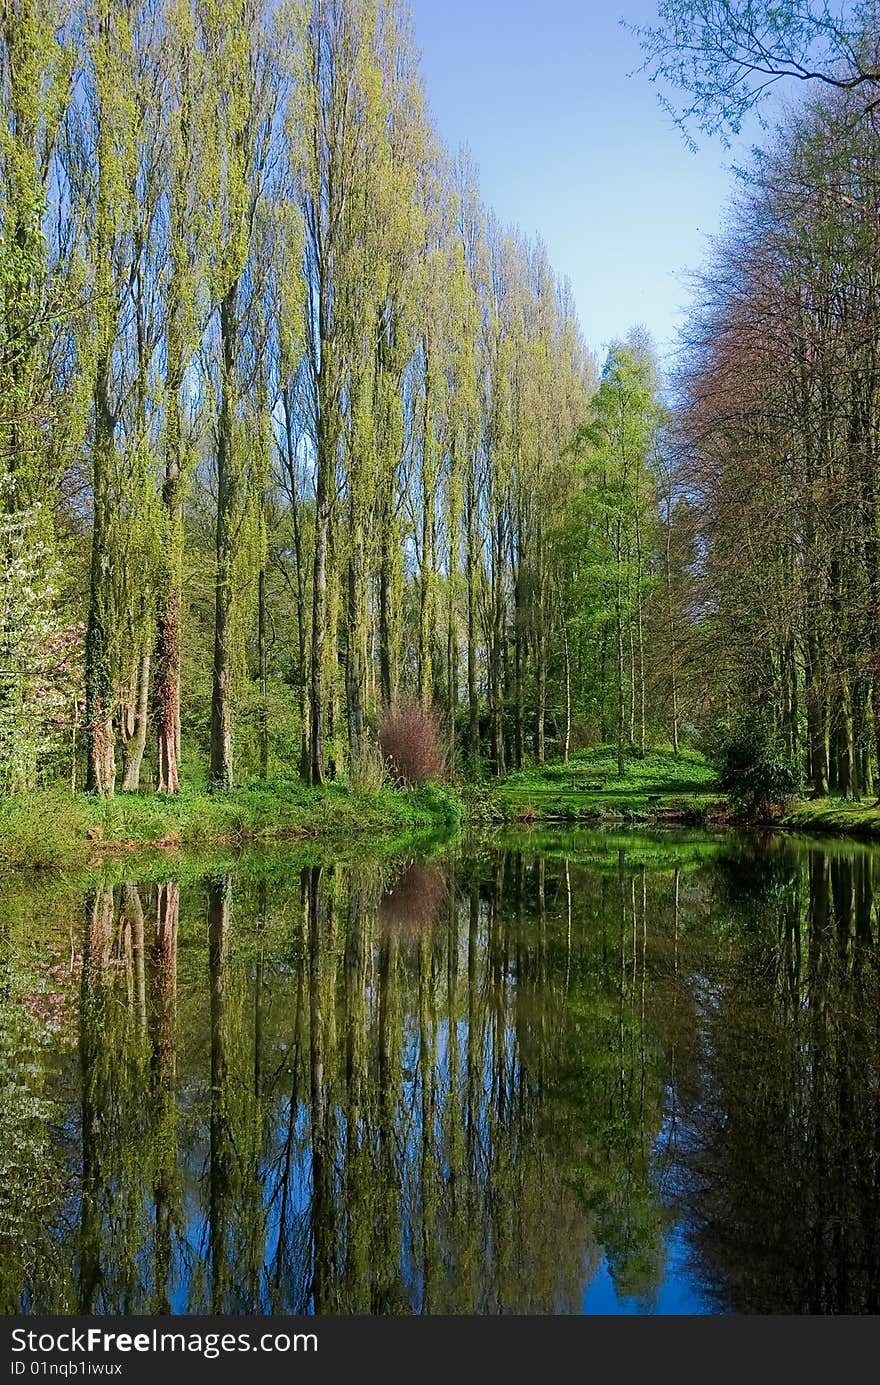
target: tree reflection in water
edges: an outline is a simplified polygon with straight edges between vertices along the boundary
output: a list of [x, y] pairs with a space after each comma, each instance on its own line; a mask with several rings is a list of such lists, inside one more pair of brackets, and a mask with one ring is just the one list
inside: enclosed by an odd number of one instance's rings
[[[610, 1281], [609, 1307], [663, 1309], [674, 1284], [678, 1304], [700, 1311], [878, 1311], [879, 1108], [876, 853], [852, 847], [812, 851], [782, 840], [701, 842], [583, 835], [533, 850], [484, 850], [437, 862], [310, 866], [291, 879], [241, 872], [191, 884], [102, 886], [82, 906], [72, 1047], [60, 1031], [3, 1050], [35, 1102], [24, 1148], [40, 1161], [41, 1198], [25, 1196], [35, 1174], [16, 1153], [16, 1121], [0, 1106], [3, 1167], [9, 1171], [0, 1209], [0, 1283], [5, 1311], [377, 1313], [580, 1312], [591, 1286]], [[1, 936], [3, 1025], [23, 1034], [34, 1004], [7, 930]]]
[[878, 987], [877, 854], [865, 849], [811, 850], [808, 859], [785, 850], [764, 853], [751, 890], [744, 897], [738, 871], [727, 883], [725, 914], [728, 932], [710, 987], [703, 985], [700, 996], [701, 1053], [700, 1098], [690, 1106], [681, 1172], [687, 1223], [704, 1277], [718, 1307], [744, 1312], [803, 1313], [875, 1313], [880, 1311], [880, 991]]

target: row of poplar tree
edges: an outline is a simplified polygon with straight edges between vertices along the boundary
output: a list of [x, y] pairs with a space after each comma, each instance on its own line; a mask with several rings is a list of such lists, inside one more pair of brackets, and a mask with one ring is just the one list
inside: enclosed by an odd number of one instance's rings
[[744, 707], [763, 707], [782, 746], [818, 795], [833, 790], [853, 797], [873, 791], [880, 758], [880, 128], [877, 109], [860, 92], [831, 88], [792, 114], [757, 162], [701, 285], [700, 309], [691, 326], [683, 397], [680, 481], [696, 505], [703, 559], [694, 570], [697, 620], [688, 626], [689, 659], [705, 679], [704, 699], [724, 716]]
[[670, 566], [673, 495], [657, 442], [663, 422], [650, 346], [636, 334], [612, 349], [598, 388], [567, 285], [552, 270], [543, 247], [500, 225], [482, 203], [468, 156], [448, 154], [431, 125], [408, 16], [397, 0], [16, 0], [4, 7], [2, 35], [0, 394], [2, 543], [8, 574], [0, 620], [0, 772], [6, 790], [29, 789], [61, 762], [101, 795], [139, 787], [144, 762], [159, 790], [179, 788], [182, 731], [201, 751], [212, 786], [229, 787], [234, 772], [300, 772], [310, 784], [343, 771], [368, 780], [382, 709], [413, 700], [442, 725], [450, 769], [494, 772], [569, 749], [573, 733], [640, 743], [661, 722], [678, 737], [674, 628], [681, 602]]

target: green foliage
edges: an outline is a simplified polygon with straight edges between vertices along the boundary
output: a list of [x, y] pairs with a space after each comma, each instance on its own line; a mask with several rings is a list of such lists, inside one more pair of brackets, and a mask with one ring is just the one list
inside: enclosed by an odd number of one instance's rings
[[164, 851], [205, 848], [230, 843], [286, 841], [318, 836], [332, 842], [347, 838], [364, 840], [407, 831], [445, 829], [459, 824], [463, 805], [451, 786], [428, 785], [406, 792], [386, 787], [377, 792], [358, 792], [337, 784], [321, 789], [308, 787], [298, 781], [276, 780], [246, 783], [223, 795], [184, 790], [178, 795], [123, 794], [106, 800], [54, 791], [27, 797], [0, 797], [0, 870], [71, 870], [105, 854], [160, 848]]
[[458, 825], [462, 820], [464, 815], [462, 802], [455, 789], [448, 785], [437, 783], [429, 783], [420, 786], [410, 792], [410, 809], [417, 816], [435, 819], [447, 826]]
[[738, 133], [749, 112], [760, 109], [780, 78], [799, 84], [808, 79], [838, 87], [865, 90], [865, 108], [870, 108], [880, 82], [876, 53], [877, 0], [850, 0], [843, 4], [829, 4], [828, 0], [785, 0], [770, 5], [761, 0], [662, 0], [658, 4], [659, 26], [630, 26], [640, 41], [652, 82], [660, 78], [684, 95], [684, 103], [677, 108], [664, 96], [660, 99], [686, 133], [692, 121], [708, 135]]
[[653, 467], [656, 436], [666, 417], [658, 393], [657, 369], [650, 342], [637, 330], [610, 348], [587, 422], [579, 429], [571, 450], [580, 470], [580, 483], [573, 505], [558, 516], [555, 535], [561, 600], [570, 643], [576, 649], [586, 641], [593, 650], [606, 649], [608, 668], [595, 659], [580, 680], [581, 694], [576, 710], [590, 718], [594, 725], [615, 725], [622, 744], [626, 731], [624, 720], [631, 693], [638, 689], [640, 705], [644, 698], [644, 613], [654, 582], [652, 560], [658, 539], [657, 482]]
[[784, 806], [800, 787], [800, 773], [796, 764], [786, 752], [776, 732], [771, 718], [761, 711], [745, 708], [733, 722], [718, 729], [711, 754], [718, 771], [720, 786], [744, 813], [759, 816], [773, 806]]
[[716, 773], [699, 751], [684, 751], [676, 756], [670, 749], [656, 748], [628, 760], [624, 777], [617, 775], [616, 747], [607, 745], [596, 747], [565, 762], [557, 761], [515, 772], [487, 791], [488, 801], [479, 805], [482, 816], [493, 815], [507, 819], [537, 821], [548, 819], [576, 820], [647, 821], [665, 819], [678, 821], [703, 820], [710, 811], [723, 809]]
[[350, 766], [349, 780], [352, 788], [359, 793], [378, 793], [388, 785], [388, 775], [384, 759], [379, 747], [371, 744], [365, 744], [362, 748], [359, 756]]
[[19, 793], [34, 789], [60, 750], [62, 740], [69, 737], [79, 690], [80, 631], [61, 628], [57, 602], [59, 567], [44, 536], [46, 526], [40, 505], [7, 513], [1, 506], [6, 493], [0, 476], [0, 549], [4, 570], [0, 599], [0, 792]]
[[854, 802], [831, 797], [790, 802], [780, 820], [781, 826], [813, 833], [818, 837], [827, 834], [871, 837], [880, 837], [880, 809], [875, 799], [865, 802]]

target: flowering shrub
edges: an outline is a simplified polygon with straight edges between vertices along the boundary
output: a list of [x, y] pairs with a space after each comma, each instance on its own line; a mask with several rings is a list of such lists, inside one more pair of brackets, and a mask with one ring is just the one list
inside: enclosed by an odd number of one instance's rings
[[41, 536], [40, 506], [7, 514], [0, 512], [0, 548], [5, 576], [0, 589], [0, 789], [13, 793], [31, 790], [59, 747], [75, 716], [82, 674], [82, 625], [60, 626], [56, 614], [58, 566], [46, 541]]
[[382, 716], [379, 729], [379, 746], [390, 773], [398, 782], [408, 785], [443, 779], [445, 770], [445, 753], [442, 745], [440, 728], [435, 715], [416, 704], [406, 704], [386, 709]]

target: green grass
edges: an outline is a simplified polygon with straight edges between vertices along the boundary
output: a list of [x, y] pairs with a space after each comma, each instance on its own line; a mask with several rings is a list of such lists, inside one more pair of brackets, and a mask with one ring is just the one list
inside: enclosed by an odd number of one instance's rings
[[188, 791], [175, 796], [122, 794], [104, 801], [85, 795], [72, 796], [60, 790], [0, 801], [0, 870], [71, 870], [116, 853], [205, 849], [243, 844], [314, 839], [334, 841], [391, 837], [453, 828], [461, 821], [462, 806], [454, 791], [432, 784], [409, 791], [384, 789], [377, 793], [356, 793], [335, 784], [319, 790], [295, 782], [279, 781], [244, 785], [222, 795]]
[[516, 772], [487, 789], [477, 790], [467, 802], [475, 815], [510, 821], [556, 820], [598, 822], [649, 822], [661, 820], [702, 821], [714, 811], [723, 812], [724, 798], [718, 789], [715, 772], [698, 752], [683, 749], [677, 757], [669, 748], [650, 749], [643, 758], [628, 755], [624, 775], [618, 777], [615, 748], [605, 745], [584, 752], [566, 762], [557, 761]]
[[[166, 871], [169, 854], [215, 853], [233, 855], [245, 844], [295, 843], [315, 851], [382, 851], [417, 838], [426, 843], [460, 826], [464, 812], [475, 827], [482, 823], [697, 823], [726, 818], [725, 803], [712, 769], [698, 752], [651, 749], [643, 759], [628, 756], [625, 775], [618, 779], [613, 748], [605, 745], [580, 754], [565, 764], [559, 761], [513, 773], [501, 781], [468, 789], [464, 805], [453, 790], [435, 784], [406, 792], [386, 788], [377, 793], [356, 793], [339, 784], [313, 790], [295, 781], [256, 782], [213, 796], [191, 788], [177, 796], [120, 794], [110, 802], [62, 791], [45, 791], [28, 798], [0, 799], [0, 874], [15, 871], [73, 872], [91, 867], [130, 869], [132, 853], [138, 856], [139, 869]], [[795, 802], [777, 825], [817, 834], [880, 836], [880, 809], [873, 801], [856, 803], [830, 798]]]
[[792, 803], [779, 821], [779, 825], [788, 828], [819, 833], [842, 834], [857, 836], [880, 836], [880, 810], [875, 799], [855, 802], [833, 797], [811, 800], [798, 800]]

